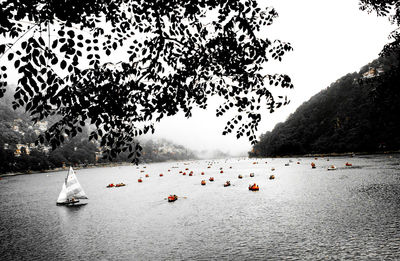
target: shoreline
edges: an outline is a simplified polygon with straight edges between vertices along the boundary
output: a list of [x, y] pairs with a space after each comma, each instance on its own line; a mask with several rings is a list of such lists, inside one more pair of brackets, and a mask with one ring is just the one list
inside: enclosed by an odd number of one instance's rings
[[[294, 155], [273, 156], [257, 157], [248, 157], [249, 159], [272, 158], [294, 158], [298, 157], [299, 158], [304, 157], [302, 158], [322, 157], [320, 158], [327, 157], [341, 157], [345, 156], [349, 157], [371, 155], [377, 155], [396, 154], [400, 154], [400, 150], [395, 151], [371, 152], [356, 152], [334, 153], [318, 153], [314, 154]], [[7, 177], [17, 176], [22, 175], [27, 175], [45, 173], [65, 171], [68, 170], [68, 167], [62, 167], [58, 168], [38, 171], [15, 172], [9, 173], [0, 173], [0, 178]], [[78, 166], [72, 167], [76, 170], [82, 169], [97, 168], [103, 168], [123, 166], [127, 166], [134, 165], [133, 163], [125, 162], [118, 163], [107, 163], [83, 166]], [[156, 163], [154, 162], [145, 162], [148, 163]]]
[[[4, 173], [0, 173], [0, 178], [7, 177], [17, 176], [22, 175], [27, 175], [45, 173], [58, 172], [63, 171], [67, 171], [68, 167], [66, 166], [64, 167], [56, 168], [52, 169], [36, 171], [16, 172]], [[91, 165], [83, 166], [73, 166], [74, 170], [84, 169], [97, 168], [120, 167], [118, 166], [135, 166], [135, 164], [134, 163], [126, 162], [117, 162], [113, 163], [100, 163]], [[138, 165], [143, 164], [157, 163], [159, 162], [142, 162]], [[172, 160], [175, 162], [188, 161], [186, 160]], [[167, 161], [159, 161], [162, 162], [169, 162]], [[189, 161], [193, 160], [194, 159], [190, 159]]]
[[400, 150], [395, 150], [397, 151], [392, 151], [372, 152], [347, 152], [337, 153], [335, 152], [329, 153], [301, 154], [300, 155], [296, 154], [291, 155], [273, 156], [266, 156], [248, 157], [251, 158], [256, 158], [254, 159], [261, 158], [285, 158], [306, 157], [341, 157], [346, 156], [351, 157], [355, 156], [374, 155], [398, 154], [400, 154]]
[[[67, 171], [69, 167], [59, 167], [61, 168], [56, 168], [52, 169], [37, 171], [15, 172], [7, 173], [0, 173], [0, 178], [7, 177], [17, 176], [22, 175], [29, 175], [34, 174], [49, 173], [54, 172]], [[133, 164], [131, 163], [126, 162], [123, 162], [119, 163], [108, 163], [92, 165], [82, 166], [73, 166], [74, 170], [84, 169], [97, 168], [115, 167], [120, 166], [127, 166]]]

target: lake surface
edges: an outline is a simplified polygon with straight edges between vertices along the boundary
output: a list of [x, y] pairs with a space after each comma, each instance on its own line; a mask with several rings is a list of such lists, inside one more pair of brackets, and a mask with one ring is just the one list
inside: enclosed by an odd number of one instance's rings
[[[279, 260], [359, 259], [400, 260], [400, 155], [376, 155], [350, 158], [341, 157], [323, 158], [293, 158], [289, 166], [284, 166], [290, 159], [231, 159], [214, 161], [211, 168], [207, 168], [209, 161], [173, 162], [131, 166], [77, 170], [76, 174], [89, 199], [87, 205], [79, 208], [56, 206], [56, 200], [68, 171], [7, 177], [0, 180], [0, 260]], [[106, 184], [124, 182], [128, 186], [117, 188], [106, 188]], [[259, 183], [260, 191], [252, 192], [247, 189], [250, 183]], [[168, 203], [166, 198], [171, 193], [180, 197], [176, 202]], [[327, 167], [333, 163], [338, 170], [327, 171]], [[225, 180], [231, 180], [232, 187], [223, 187]], [[316, 162], [317, 169], [311, 169], [310, 162]], [[208, 181], [204, 187], [200, 183], [202, 178]], [[345, 167], [345, 162], [351, 162], [353, 167]], [[272, 174], [276, 175], [274, 181], [267, 178]], [[143, 177], [143, 183], [137, 183], [138, 177]], [[208, 180], [212, 176], [216, 179], [213, 183]], [[183, 170], [187, 175], [183, 175], [178, 172]], [[243, 179], [238, 179], [239, 174], [243, 174]], [[193, 176], [187, 176], [193, 170]], [[253, 172], [255, 177], [248, 177]]]

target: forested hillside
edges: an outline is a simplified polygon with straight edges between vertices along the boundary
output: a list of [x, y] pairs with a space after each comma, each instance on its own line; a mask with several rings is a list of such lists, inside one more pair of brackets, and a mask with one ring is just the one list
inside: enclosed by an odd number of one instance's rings
[[272, 131], [261, 135], [259, 141], [248, 154], [253, 157], [272, 156], [297, 155], [313, 153], [374, 152], [400, 149], [400, 85], [399, 60], [398, 56], [380, 57], [362, 68], [359, 72], [346, 75], [333, 83], [326, 89], [317, 94], [298, 108], [285, 122], [277, 124]]
[[[82, 132], [72, 139], [65, 137], [65, 143], [61, 146], [53, 150], [47, 144], [39, 145], [34, 144], [39, 134], [43, 133], [46, 129], [52, 125], [55, 121], [50, 118], [45, 121], [41, 121], [34, 125], [29, 116], [20, 109], [16, 110], [12, 110], [12, 100], [13, 86], [8, 86], [9, 90], [6, 94], [0, 101], [0, 173], [15, 172], [41, 171], [61, 167], [64, 165], [84, 165], [100, 163], [108, 163], [109, 161], [101, 158], [103, 149], [98, 142], [90, 142], [88, 139], [90, 126], [82, 128]], [[149, 140], [141, 142], [143, 147], [141, 161], [148, 162], [172, 160], [179, 160], [192, 159], [196, 157], [193, 152], [184, 147], [165, 140]], [[113, 160], [119, 162], [130, 162], [127, 152], [121, 154]]]

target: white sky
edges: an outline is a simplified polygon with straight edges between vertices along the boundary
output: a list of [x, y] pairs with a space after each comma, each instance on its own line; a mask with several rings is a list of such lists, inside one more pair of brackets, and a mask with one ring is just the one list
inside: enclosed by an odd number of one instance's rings
[[[262, 6], [273, 6], [280, 15], [268, 29], [270, 40], [277, 39], [290, 42], [294, 48], [293, 52], [287, 53], [281, 63], [275, 63], [268, 66], [268, 73], [286, 73], [291, 77], [295, 87], [287, 93], [291, 101], [289, 105], [280, 108], [272, 114], [262, 113], [262, 120], [258, 129], [258, 135], [272, 129], [279, 122], [283, 121], [304, 102], [342, 76], [357, 71], [363, 66], [377, 57], [384, 44], [388, 42], [387, 37], [393, 27], [385, 18], [379, 18], [375, 15], [360, 11], [357, 0], [259, 0]], [[246, 137], [237, 140], [234, 133], [226, 136], [222, 136], [225, 124], [230, 118], [229, 116], [216, 118], [215, 114], [216, 102], [205, 111], [199, 109], [193, 110], [193, 118], [187, 119], [181, 114], [164, 120], [156, 125], [155, 137], [163, 137], [194, 150], [212, 150], [217, 149], [235, 154], [249, 151], [251, 146]]]
[[[260, 6], [273, 6], [279, 14], [273, 25], [266, 28], [266, 36], [271, 40], [277, 39], [290, 42], [295, 50], [287, 53], [281, 63], [271, 63], [266, 66], [268, 74], [285, 73], [292, 78], [295, 88], [286, 92], [291, 101], [290, 105], [282, 107], [272, 114], [265, 111], [262, 115], [262, 120], [259, 126], [257, 135], [273, 129], [277, 123], [285, 120], [298, 106], [342, 76], [357, 70], [377, 57], [384, 44], [388, 42], [387, 36], [394, 27], [384, 18], [379, 18], [374, 14], [368, 14], [359, 10], [358, 0], [259, 0]], [[192, 150], [212, 150], [216, 149], [234, 154], [245, 153], [252, 148], [246, 136], [237, 141], [235, 133], [225, 136], [221, 135], [226, 123], [232, 117], [228, 115], [218, 118], [214, 115], [218, 104], [214, 98], [206, 111], [198, 109], [193, 109], [193, 117], [189, 119], [184, 118], [183, 113], [164, 119], [155, 125], [156, 129], [155, 137], [164, 138], [185, 146]]]

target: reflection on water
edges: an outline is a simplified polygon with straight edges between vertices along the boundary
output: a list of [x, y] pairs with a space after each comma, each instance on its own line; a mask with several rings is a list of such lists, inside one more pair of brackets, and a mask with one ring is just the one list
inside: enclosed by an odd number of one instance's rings
[[[78, 170], [76, 175], [89, 197], [89, 204], [81, 207], [56, 206], [55, 202], [65, 176], [64, 172], [7, 177], [0, 180], [0, 239], [0, 258], [4, 260], [160, 260], [295, 259], [305, 260], [328, 259], [400, 259], [400, 174], [399, 155], [392, 155], [391, 159], [387, 155], [366, 157], [318, 159], [302, 158], [297, 165], [297, 158], [288, 166], [289, 159], [220, 160], [207, 169], [207, 161], [194, 161], [185, 166], [182, 162], [151, 164], [139, 167], [133, 166], [110, 168]], [[250, 192], [247, 188], [250, 183], [260, 184], [260, 192]], [[175, 203], [168, 203], [165, 197], [173, 193], [180, 197]], [[128, 186], [117, 188], [106, 188], [106, 184], [124, 182]], [[178, 172], [187, 168], [194, 173], [193, 177], [183, 175]], [[333, 164], [339, 169], [327, 172], [327, 167]], [[231, 180], [232, 187], [222, 187], [226, 180]], [[206, 187], [199, 184], [202, 179], [208, 180]], [[312, 160], [317, 165], [317, 169], [310, 169]], [[346, 161], [352, 162], [353, 167], [344, 167]], [[210, 176], [215, 178], [215, 182], [208, 182]], [[275, 175], [275, 180], [268, 179], [271, 174]], [[143, 178], [143, 183], [136, 182], [139, 177]], [[252, 179], [249, 173], [256, 173]], [[243, 175], [243, 179], [238, 179], [239, 174]], [[224, 173], [219, 173], [222, 166]]]

